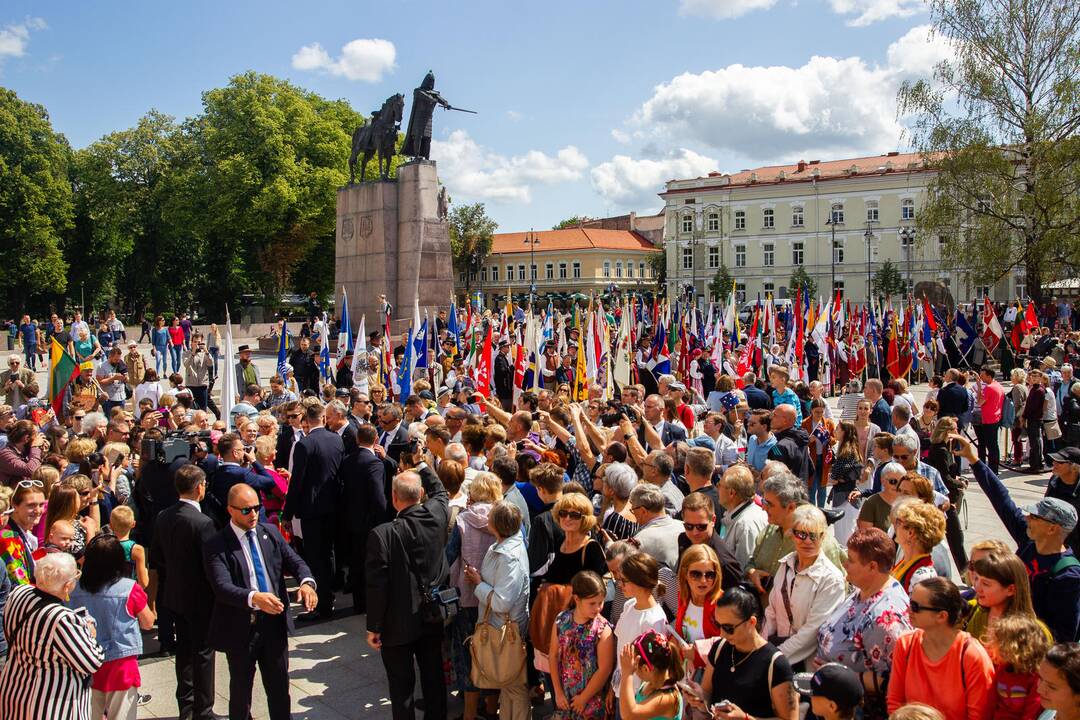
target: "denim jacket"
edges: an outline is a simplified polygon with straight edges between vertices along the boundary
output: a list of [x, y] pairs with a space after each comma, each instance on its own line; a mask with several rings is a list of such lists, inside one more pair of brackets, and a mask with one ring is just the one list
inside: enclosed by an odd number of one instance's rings
[[488, 549], [481, 567], [481, 582], [476, 586], [475, 593], [479, 603], [479, 618], [483, 618], [484, 611], [490, 596], [491, 604], [490, 623], [496, 627], [502, 627], [504, 614], [516, 621], [523, 636], [526, 632], [528, 621], [529, 563], [524, 540], [519, 532], [492, 545]]

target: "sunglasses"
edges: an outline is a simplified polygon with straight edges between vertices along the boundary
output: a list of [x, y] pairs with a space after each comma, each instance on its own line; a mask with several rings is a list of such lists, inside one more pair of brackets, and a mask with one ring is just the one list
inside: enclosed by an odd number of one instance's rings
[[689, 531], [694, 531], [703, 532], [708, 529], [708, 523], [684, 523], [684, 528]]
[[913, 613], [917, 613], [925, 611], [932, 612], [946, 612], [945, 609], [933, 606], [923, 605], [912, 599], [910, 602], [910, 611]]
[[78, 420], [80, 421], [84, 419], [85, 417], [85, 415], [76, 415], [72, 417], [74, 420]]
[[794, 529], [792, 531], [792, 536], [799, 541], [808, 542], [814, 542], [820, 537], [819, 533], [810, 532]]
[[901, 461], [905, 461], [911, 459], [911, 455], [906, 453], [900, 454], [894, 452], [892, 457], [896, 460]]
[[902, 479], [898, 479], [892, 478], [894, 479], [885, 479], [887, 484], [893, 487], [899, 487], [902, 482]]
[[256, 504], [256, 505], [245, 507], [230, 506], [231, 508], [236, 510], [246, 517], [254, 513], [259, 512], [261, 508], [261, 504]]
[[734, 633], [737, 628], [746, 623], [748, 619], [744, 619], [744, 620], [740, 622], [735, 624], [721, 623], [717, 623], [717, 628], [723, 633], [730, 635]]
[[25, 479], [21, 480], [17, 483], [17, 487], [26, 489], [33, 488], [44, 488], [44, 485], [42, 481], [34, 479]]
[[694, 581], [699, 581], [701, 580], [714, 581], [718, 574], [714, 571], [708, 571], [690, 570], [688, 573], [689, 578]]
[[568, 510], [563, 510], [559, 512], [559, 519], [566, 519], [581, 520], [584, 516], [583, 512]]

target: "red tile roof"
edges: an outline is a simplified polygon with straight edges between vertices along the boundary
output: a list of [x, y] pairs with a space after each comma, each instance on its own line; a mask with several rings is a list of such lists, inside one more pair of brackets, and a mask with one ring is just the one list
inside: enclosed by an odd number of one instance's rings
[[530, 253], [530, 246], [526, 241], [526, 237], [534, 237], [539, 240], [534, 249], [538, 253], [546, 252], [599, 249], [606, 250], [659, 252], [660, 250], [641, 235], [633, 231], [580, 228], [531, 232], [498, 233], [493, 236], [492, 254]]

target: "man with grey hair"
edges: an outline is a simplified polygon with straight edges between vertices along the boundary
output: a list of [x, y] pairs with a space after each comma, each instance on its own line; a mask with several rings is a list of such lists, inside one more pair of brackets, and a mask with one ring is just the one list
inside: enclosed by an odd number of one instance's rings
[[[794, 551], [794, 542], [790, 534], [795, 508], [809, 503], [806, 483], [789, 472], [782, 472], [769, 478], [762, 484], [762, 505], [767, 515], [769, 524], [759, 537], [747, 567], [747, 576], [761, 592], [766, 592], [779, 565], [781, 558]], [[842, 570], [846, 555], [832, 534], [827, 533], [822, 544], [822, 550], [830, 561]]]
[[8, 369], [0, 373], [0, 389], [4, 394], [4, 403], [16, 408], [24, 404], [33, 397], [26, 388], [34, 382], [34, 372], [28, 368], [23, 367], [23, 358], [17, 354], [11, 354], [8, 358], [7, 363]]
[[634, 537], [638, 542], [639, 549], [648, 554], [670, 569], [676, 569], [678, 561], [678, 539], [684, 530], [683, 524], [665, 513], [665, 496], [655, 485], [648, 483], [641, 483], [631, 491], [629, 500], [632, 512], [639, 527]]
[[614, 462], [607, 466], [603, 480], [605, 491], [620, 502], [627, 501], [633, 489], [638, 483], [638, 478], [631, 466], [622, 462]]
[[725, 510], [718, 531], [725, 544], [743, 567], [747, 566], [759, 536], [768, 524], [768, 518], [764, 510], [754, 502], [755, 486], [753, 475], [748, 466], [740, 464], [732, 466], [725, 471], [717, 487], [720, 501]]
[[104, 413], [100, 412], [89, 412], [84, 417], [81, 424], [81, 433], [85, 436], [96, 441], [104, 441], [105, 436], [108, 424], [108, 420]]
[[355, 427], [349, 421], [347, 408], [341, 400], [334, 399], [325, 406], [325, 425], [327, 429], [338, 434], [342, 439], [345, 456], [349, 455], [357, 450], [357, 436]]
[[648, 455], [642, 467], [644, 481], [659, 488], [665, 499], [665, 510], [672, 516], [676, 515], [682, 504], [685, 494], [672, 482], [672, 474], [674, 467], [673, 459], [663, 450], [655, 450]]

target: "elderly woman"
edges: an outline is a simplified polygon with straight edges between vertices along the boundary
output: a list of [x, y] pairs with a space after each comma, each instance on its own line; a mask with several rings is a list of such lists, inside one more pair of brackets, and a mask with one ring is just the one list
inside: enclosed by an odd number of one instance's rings
[[1028, 394], [1026, 383], [1027, 377], [1026, 371], [1021, 368], [1015, 368], [1011, 371], [1010, 378], [1012, 384], [1008, 396], [1013, 405], [1015, 413], [1014, 420], [1011, 431], [1013, 454], [1013, 463], [1018, 466], [1023, 462], [1023, 446], [1024, 430], [1022, 416]]
[[865, 716], [868, 720], [881, 720], [886, 717], [885, 694], [892, 663], [892, 652], [898, 638], [910, 630], [907, 593], [890, 574], [896, 551], [895, 545], [886, 533], [877, 528], [864, 528], [856, 531], [848, 540], [845, 568], [848, 582], [856, 589], [834, 611], [818, 631], [818, 645], [814, 665], [818, 667], [829, 662], [839, 663], [860, 674], [866, 695]]
[[887, 532], [890, 527], [890, 515], [892, 506], [900, 496], [899, 486], [907, 474], [906, 468], [898, 462], [890, 461], [883, 466], [881, 474], [881, 491], [867, 498], [860, 509], [857, 523], [859, 529], [875, 527]]
[[608, 507], [601, 524], [601, 530], [607, 537], [609, 541], [625, 540], [637, 533], [638, 526], [628, 502], [630, 493], [638, 482], [637, 475], [627, 463], [616, 462], [607, 465], [603, 478], [602, 492]]
[[[459, 589], [460, 597], [460, 609], [451, 626], [451, 660], [455, 669], [456, 689], [464, 694], [464, 720], [473, 720], [476, 716], [481, 691], [470, 683], [471, 656], [464, 640], [473, 634], [478, 617], [478, 603], [473, 584], [465, 579], [466, 568], [480, 568], [489, 547], [496, 542], [496, 536], [490, 526], [490, 512], [494, 505], [502, 499], [502, 487], [497, 477], [490, 473], [482, 472], [469, 484], [467, 507], [459, 512], [446, 550], [447, 560], [450, 567], [450, 584]], [[440, 480], [442, 476], [442, 466], [452, 463], [460, 469], [460, 465], [453, 461], [446, 461], [440, 467]]]
[[564, 540], [557, 549], [544, 577], [544, 582], [568, 585], [575, 574], [583, 570], [590, 570], [602, 576], [606, 568], [606, 558], [601, 544], [592, 538], [591, 532], [597, 526], [592, 504], [586, 496], [580, 493], [568, 493], [561, 496], [552, 509], [552, 513], [564, 535]]
[[916, 630], [898, 639], [893, 654], [893, 663], [887, 696], [887, 706], [890, 713], [909, 702], [922, 702], [941, 711], [946, 720], [965, 720], [981, 718], [991, 697], [994, 675], [993, 664], [986, 650], [967, 633], [958, 629], [965, 604], [956, 586], [948, 579], [935, 577], [918, 584], [911, 593], [910, 604], [911, 621]]
[[822, 512], [813, 505], [801, 505], [794, 511], [790, 533], [794, 541], [795, 551], [782, 558], [773, 583], [766, 609], [763, 633], [782, 652], [796, 671], [800, 671], [805, 661], [813, 656], [816, 650], [818, 630], [844, 598], [846, 585], [843, 574], [822, 552], [822, 544], [827, 532], [827, 522]]
[[90, 676], [104, 663], [104, 652], [95, 640], [94, 629], [84, 618], [62, 603], [75, 587], [79, 574], [74, 558], [66, 553], [51, 553], [37, 562], [35, 570], [36, 586], [25, 585], [14, 588], [8, 598], [3, 617], [3, 630], [9, 642], [9, 658], [0, 675], [0, 716], [7, 720], [89, 720], [91, 716], [91, 693]]
[[945, 533], [945, 516], [939, 509], [928, 503], [908, 501], [897, 505], [896, 511], [893, 516], [893, 529], [900, 553], [891, 574], [897, 579], [909, 594], [918, 583], [937, 576], [931, 554], [935, 546], [943, 540]]
[[[497, 540], [487, 549], [480, 571], [471, 566], [465, 570], [465, 578], [475, 586], [474, 592], [480, 607], [490, 607], [489, 623], [500, 628], [506, 616], [518, 624], [522, 637], [526, 635], [529, 588], [529, 562], [524, 540], [521, 533], [522, 514], [516, 506], [506, 501], [500, 501], [493, 505], [489, 513], [489, 525]], [[530, 717], [531, 708], [524, 669], [519, 678], [510, 685], [501, 689], [499, 702], [500, 716], [515, 720], [525, 720]]]

